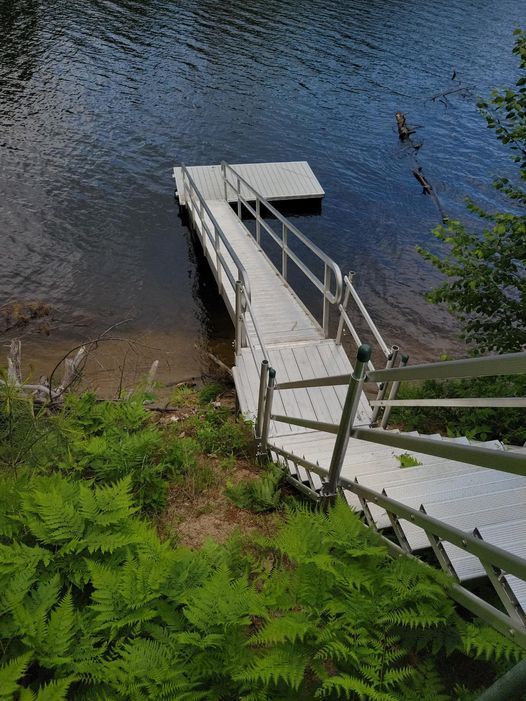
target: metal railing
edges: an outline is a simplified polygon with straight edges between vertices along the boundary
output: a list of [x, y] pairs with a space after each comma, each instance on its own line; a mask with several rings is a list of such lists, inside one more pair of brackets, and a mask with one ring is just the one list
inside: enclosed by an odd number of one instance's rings
[[[221, 167], [224, 186], [224, 196], [227, 201], [230, 189], [235, 193], [238, 215], [241, 219], [243, 206], [255, 219], [255, 237], [257, 244], [261, 246], [261, 232], [265, 231], [281, 250], [281, 269], [276, 268], [284, 280], [288, 282], [288, 261], [292, 261], [305, 276], [323, 294], [322, 328], [326, 338], [329, 334], [329, 325], [330, 307], [339, 305], [342, 295], [342, 275], [339, 266], [288, 220], [272, 205], [242, 176], [231, 166], [223, 161]], [[300, 242], [323, 263], [324, 269], [323, 279], [317, 276], [290, 247], [290, 237], [294, 237]], [[262, 208], [273, 215], [281, 225], [281, 231], [279, 235], [262, 216]], [[242, 193], [242, 189], [252, 194], [246, 198]]]
[[[427, 514], [423, 508], [414, 509], [377, 491], [341, 476], [338, 481], [339, 488], [354, 493], [358, 498], [369, 526], [376, 530], [376, 525], [370, 511], [370, 504], [384, 509], [399, 540], [400, 546], [380, 533], [391, 552], [396, 555], [404, 554], [412, 556], [400, 526], [400, 520], [404, 520], [421, 528], [426, 533], [431, 547], [444, 570], [453, 577], [450, 587], [451, 596], [460, 604], [490, 624], [505, 635], [526, 649], [526, 628], [522, 609], [502, 578], [502, 574], [511, 575], [526, 581], [526, 564], [525, 560], [483, 540], [474, 533], [465, 532]], [[461, 585], [450, 564], [442, 542], [446, 542], [478, 558], [484, 570], [491, 573], [490, 579], [505, 610], [501, 610]], [[296, 481], [290, 470], [290, 465], [300, 466], [326, 480], [325, 484], [329, 484], [330, 476], [329, 470], [274, 445], [271, 451], [279, 456], [289, 472], [289, 480], [293, 485]], [[302, 491], [309, 492], [311, 496], [320, 497], [302, 484]]]
[[[506, 582], [503, 574], [510, 574], [526, 580], [526, 561], [481, 540], [477, 533], [468, 534], [424, 513], [424, 506], [418, 511], [353, 481], [342, 478], [341, 471], [350, 438], [416, 452], [519, 475], [526, 476], [526, 458], [521, 454], [400, 433], [396, 434], [373, 428], [354, 426], [359, 399], [366, 381], [391, 381], [395, 387], [404, 379], [444, 379], [526, 373], [526, 352], [497, 356], [368, 371], [371, 349], [366, 345], [360, 345], [352, 374], [282, 383], [276, 385], [267, 400], [265, 418], [306, 428], [337, 434], [329, 468], [325, 469], [274, 445], [270, 445], [272, 452], [284, 458], [287, 465], [290, 461], [323, 478], [322, 496], [326, 504], [331, 502], [342, 488], [353, 492], [358, 496], [367, 522], [371, 527], [376, 528], [368, 503], [384, 508], [400, 544], [399, 549], [409, 553], [410, 549], [398, 520], [405, 519], [424, 529], [439, 562], [445, 570], [455, 575], [441, 541], [445, 541], [478, 556], [506, 610], [505, 614], [456, 583], [453, 594], [459, 602], [526, 647], [526, 631], [524, 613]], [[311, 387], [323, 387], [338, 384], [349, 384], [339, 424], [327, 423], [299, 417], [276, 414], [269, 408], [274, 392]], [[526, 406], [525, 398], [505, 398], [505, 406]], [[461, 406], [481, 406], [484, 400], [465, 398]], [[400, 405], [399, 400], [376, 400], [376, 404], [389, 406]], [[301, 489], [319, 497], [313, 490], [303, 484]], [[488, 398], [487, 405], [494, 406], [494, 398]]]
[[[386, 369], [393, 368], [398, 361], [402, 367], [408, 362], [408, 355], [399, 353], [400, 349], [396, 344], [389, 348], [353, 285], [354, 272], [350, 271], [343, 279], [345, 291], [342, 302], [339, 306], [340, 316], [335, 342], [341, 345], [345, 326], [347, 328], [357, 348], [363, 345], [357, 329], [350, 317], [348, 309], [351, 299], [369, 330], [376, 341], [381, 352], [386, 358]], [[379, 381], [377, 385], [377, 401], [383, 400], [389, 390], [388, 399], [393, 399], [396, 395], [398, 388], [397, 384]], [[382, 405], [375, 404], [373, 408], [371, 424], [375, 424]], [[373, 372], [375, 368], [370, 358], [367, 364], [368, 371]], [[386, 413], [384, 409], [384, 415], [380, 427], [385, 428], [388, 416], [384, 419]]]
[[[343, 409], [344, 416], [350, 392], [362, 391], [363, 384], [368, 381], [391, 381], [396, 388], [404, 380], [441, 379], [508, 375], [526, 373], [526, 352], [400, 367], [368, 372], [366, 370], [371, 352], [369, 346], [362, 345], [358, 351], [356, 367], [353, 373], [349, 374], [280, 383], [275, 389], [281, 391], [293, 389], [349, 384], [348, 397]], [[526, 460], [522, 455], [454, 443], [449, 443], [424, 437], [390, 433], [371, 428], [348, 428], [342, 428], [343, 421], [339, 424], [325, 423], [299, 417], [272, 415], [273, 420], [286, 422], [290, 424], [336, 434], [341, 433], [362, 440], [419, 452], [444, 458], [506, 471], [526, 476]], [[526, 397], [507, 398], [463, 398], [459, 405], [455, 400], [430, 400], [429, 406], [462, 406], [467, 407], [494, 406], [505, 406], [526, 407]], [[418, 406], [422, 400], [388, 400], [372, 400], [371, 405], [392, 406]], [[341, 469], [346, 446], [337, 446], [337, 459], [333, 461], [335, 469]]]
[[[250, 284], [248, 274], [242, 262], [239, 258], [196, 185], [194, 180], [185, 165], [181, 165], [183, 189], [183, 198], [195, 223], [197, 232], [201, 240], [203, 251], [206, 257], [211, 257], [210, 246], [215, 258], [215, 265], [211, 266], [218, 285], [219, 293], [223, 292], [223, 275], [225, 275], [233, 290], [237, 289], [235, 284], [239, 280], [243, 285], [247, 298], [251, 300]], [[233, 275], [221, 249], [221, 243], [228, 253], [237, 269], [237, 278]]]
[[[292, 260], [323, 294], [323, 328], [327, 335], [330, 304], [339, 304], [340, 318], [336, 340], [340, 344], [345, 324], [359, 348], [353, 373], [349, 374], [276, 384], [276, 376], [251, 306], [250, 283], [247, 272], [203, 198], [186, 168], [182, 166], [184, 197], [207, 257], [216, 259], [212, 266], [220, 292], [227, 284], [234, 292], [235, 307], [231, 310], [235, 320], [237, 353], [248, 346], [259, 374], [258, 404], [255, 429], [260, 454], [268, 454], [269, 449], [286, 463], [304, 468], [309, 476], [310, 486], [301, 483], [289, 473], [289, 478], [304, 492], [319, 499], [310, 476], [311, 472], [323, 479], [322, 499], [328, 504], [342, 488], [356, 495], [369, 525], [376, 529], [370, 506], [380, 506], [387, 514], [400, 545], [384, 538], [392, 552], [412, 554], [399, 521], [407, 521], [423, 529], [441, 566], [455, 577], [455, 573], [443, 545], [449, 543], [477, 557], [499, 596], [506, 612], [500, 610], [455, 581], [451, 584], [451, 595], [462, 605], [526, 648], [526, 631], [524, 613], [507, 584], [505, 575], [512, 575], [526, 581], [526, 561], [482, 540], [478, 534], [464, 532], [426, 514], [422, 505], [419, 511], [376, 491], [341, 476], [343, 461], [350, 438], [418, 452], [443, 458], [526, 476], [526, 459], [520, 454], [402, 434], [395, 434], [354, 425], [359, 400], [365, 382], [372, 381], [378, 385], [378, 397], [370, 403], [376, 413], [383, 409], [382, 427], [392, 406], [525, 407], [526, 398], [469, 398], [397, 400], [396, 396], [400, 382], [408, 380], [447, 379], [526, 373], [526, 352], [423, 365], [407, 366], [407, 356], [399, 354], [396, 346], [387, 346], [352, 285], [352, 274], [344, 278], [345, 296], [341, 305], [342, 283], [340, 269], [249, 185], [232, 167], [222, 163], [226, 199], [228, 186], [236, 192], [239, 216], [243, 206], [256, 217], [256, 240], [260, 243], [262, 227], [282, 249], [282, 277], [287, 280], [287, 261]], [[275, 414], [272, 409], [274, 392], [302, 388], [348, 384], [348, 389], [339, 425]], [[272, 444], [269, 434], [271, 420], [337, 434], [329, 468], [322, 467]], [[347, 307], [352, 297], [387, 361], [384, 369], [376, 370], [372, 364], [370, 347], [361, 344], [361, 339], [347, 312]], [[294, 235], [324, 262], [324, 280], [319, 279], [288, 247], [289, 234]], [[281, 239], [261, 216], [262, 205], [283, 223]], [[255, 210], [242, 194], [241, 184], [255, 195]], [[227, 171], [237, 180], [235, 185], [227, 178]], [[335, 280], [335, 289], [331, 291], [331, 274]]]
[[[235, 331], [234, 348], [237, 356], [245, 346], [249, 348], [260, 378], [258, 405], [255, 427], [257, 439], [261, 439], [269, 374], [269, 355], [264, 343], [260, 329], [252, 308], [249, 275], [196, 185], [187, 168], [181, 165], [183, 196], [201, 243], [205, 256], [216, 258], [212, 267], [220, 293], [222, 293], [226, 281], [233, 290], [235, 303], [231, 311], [234, 319]], [[237, 271], [237, 277], [233, 274], [222, 250], [223, 246]]]

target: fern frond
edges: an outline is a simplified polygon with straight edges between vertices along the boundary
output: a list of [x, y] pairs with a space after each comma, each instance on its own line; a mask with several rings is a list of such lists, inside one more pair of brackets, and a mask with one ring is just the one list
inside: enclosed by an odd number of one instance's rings
[[467, 623], [461, 634], [464, 649], [467, 654], [473, 654], [478, 658], [485, 660], [492, 660], [499, 661], [501, 660], [517, 662], [523, 658], [524, 652], [519, 646], [508, 638], [503, 636], [492, 628], [482, 623]]
[[344, 674], [339, 674], [330, 677], [324, 681], [314, 696], [317, 698], [325, 698], [329, 696], [334, 696], [337, 698], [352, 699], [356, 698], [371, 701], [399, 701], [399, 697], [377, 689], [359, 678]]
[[72, 658], [68, 656], [74, 635], [76, 631], [74, 610], [71, 592], [68, 592], [50, 614], [45, 635], [42, 660], [45, 665], [53, 667], [68, 661]]
[[75, 678], [71, 677], [65, 679], [55, 680], [40, 688], [36, 694], [35, 701], [66, 701], [69, 687], [73, 682]]
[[11, 701], [13, 697], [14, 692], [19, 689], [19, 680], [25, 673], [31, 659], [31, 654], [27, 653], [12, 660], [0, 668], [0, 701]]
[[308, 632], [312, 629], [312, 625], [305, 613], [301, 612], [289, 612], [287, 615], [275, 617], [268, 621], [262, 629], [248, 640], [249, 644], [267, 645], [288, 642], [294, 643], [296, 640], [303, 641]]
[[282, 682], [296, 692], [302, 683], [309, 658], [292, 645], [288, 645], [272, 649], [257, 658], [243, 671], [234, 675], [240, 681], [253, 684], [259, 684], [264, 687], [275, 686]]

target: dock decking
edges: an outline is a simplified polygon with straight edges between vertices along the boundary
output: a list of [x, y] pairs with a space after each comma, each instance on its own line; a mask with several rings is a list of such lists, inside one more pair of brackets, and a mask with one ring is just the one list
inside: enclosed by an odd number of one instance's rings
[[[216, 280], [239, 337], [233, 373], [241, 412], [249, 419], [256, 421], [258, 410], [261, 360], [266, 358], [281, 383], [351, 374], [353, 367], [339, 339], [329, 337], [326, 314], [331, 296], [331, 274], [338, 286], [338, 269], [313, 244], [311, 249], [325, 265], [325, 276], [320, 280], [300, 262], [290, 245], [290, 237], [303, 235], [276, 211], [274, 223], [259, 217], [260, 205], [272, 209], [267, 200], [323, 197], [323, 190], [306, 162], [202, 166], [174, 168], [179, 203], [185, 207]], [[418, 510], [422, 504], [427, 513], [469, 534], [477, 529], [482, 539], [522, 558], [526, 553], [526, 477], [421, 453], [411, 453], [422, 464], [402, 469], [398, 458], [405, 450], [350, 438], [340, 475]], [[322, 488], [322, 477], [304, 465], [317, 465], [328, 470], [336, 439], [335, 434], [273, 419], [270, 424], [268, 447], [273, 458], [285, 465], [296, 482], [319, 494]], [[273, 414], [336, 425], [340, 423], [348, 386], [334, 384], [274, 392]], [[323, 295], [324, 317], [321, 325], [287, 282], [287, 261], [292, 260]], [[442, 546], [450, 568], [461, 582], [485, 575], [485, 570], [477, 556], [444, 541]], [[405, 545], [413, 553], [431, 546], [426, 531], [405, 519], [398, 523]], [[522, 622], [526, 605], [526, 584], [522, 579], [508, 575], [506, 586], [511, 589]], [[266, 235], [282, 246], [282, 264], [279, 270], [266, 255], [261, 241]], [[370, 426], [373, 411], [365, 395], [361, 393], [354, 426]], [[437, 435], [430, 438], [501, 451], [509, 449], [499, 442], [477, 443], [466, 438], [451, 439]], [[369, 504], [369, 515], [378, 529], [392, 526], [392, 521], [383, 508]], [[244, 208], [256, 216], [256, 234], [250, 232], [239, 216]], [[351, 507], [361, 510], [364, 503], [350, 490], [343, 491]], [[245, 306], [241, 306], [236, 280], [244, 279]], [[512, 448], [523, 456], [526, 474], [526, 448]], [[338, 299], [332, 306], [342, 309]]]
[[[233, 169], [252, 184], [257, 191], [268, 201], [280, 200], [318, 199], [323, 197], [325, 193], [309, 165], [305, 160], [296, 162], [258, 163], [232, 165]], [[206, 200], [225, 200], [224, 184], [220, 165], [190, 166], [188, 170], [200, 192]], [[182, 183], [182, 173], [180, 167], [174, 167], [174, 176], [180, 204], [186, 204]], [[250, 200], [250, 190], [240, 182], [241, 195]], [[229, 192], [227, 202], [234, 202], [236, 198], [234, 192]]]

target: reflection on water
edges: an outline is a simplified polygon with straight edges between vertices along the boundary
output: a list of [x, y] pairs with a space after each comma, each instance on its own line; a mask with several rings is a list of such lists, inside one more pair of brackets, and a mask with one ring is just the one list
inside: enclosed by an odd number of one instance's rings
[[[156, 334], [191, 375], [204, 367], [194, 348], [214, 338], [221, 344], [233, 331], [175, 207], [170, 170], [175, 162], [197, 163], [308, 159], [327, 193], [321, 216], [297, 217], [297, 224], [345, 268], [359, 271], [355, 282], [387, 338], [428, 357], [452, 347], [452, 329], [445, 316], [424, 303], [422, 294], [436, 278], [414, 251], [415, 243], [431, 244], [429, 231], [438, 219], [432, 200], [423, 196], [411, 173], [412, 159], [397, 140], [393, 113], [403, 110], [413, 124], [421, 124], [419, 161], [451, 217], [464, 215], [463, 196], [471, 195], [489, 207], [497, 203], [490, 179], [507, 167], [506, 159], [475, 109], [475, 96], [512, 79], [511, 30], [525, 19], [522, 0], [435, 3], [359, 0], [343, 3], [315, 0], [284, 3], [274, 0], [244, 2], [95, 0], [22, 1], [0, 3], [0, 236], [0, 300], [41, 299], [53, 305], [56, 317], [71, 337], [93, 334], [122, 319], [130, 319], [127, 334]], [[447, 107], [430, 97], [451, 87], [452, 69], [474, 92], [470, 99], [452, 95]], [[49, 343], [62, 332], [54, 330]]]

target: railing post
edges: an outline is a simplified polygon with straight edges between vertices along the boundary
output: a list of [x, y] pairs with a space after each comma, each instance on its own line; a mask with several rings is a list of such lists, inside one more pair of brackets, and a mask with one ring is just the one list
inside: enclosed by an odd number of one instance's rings
[[507, 672], [490, 687], [477, 698], [477, 701], [508, 701], [525, 690], [526, 684], [526, 659], [523, 659]]
[[260, 207], [260, 201], [258, 196], [256, 196], [256, 240], [259, 247], [260, 245], [260, 220], [261, 216]]
[[368, 364], [371, 356], [371, 349], [369, 345], [363, 343], [358, 350], [355, 368], [351, 376], [333, 452], [331, 460], [327, 482], [324, 483], [323, 492], [326, 504], [331, 503], [336, 495], [342, 466], [360, 398]]
[[[396, 361], [399, 350], [399, 346], [393, 345], [390, 350], [385, 368], [385, 369], [389, 369], [393, 367]], [[387, 390], [389, 383], [385, 381], [380, 384], [379, 390], [377, 394], [376, 400], [383, 400]], [[371, 426], [375, 423], [379, 412], [381, 408], [380, 406], [375, 406], [373, 410], [371, 421]]]
[[260, 449], [260, 455], [264, 455], [267, 454], [268, 448], [268, 440], [270, 425], [270, 419], [272, 411], [272, 405], [275, 383], [276, 372], [272, 367], [268, 367], [268, 380], [264, 403], [264, 414], [261, 434]]
[[261, 364], [258, 403], [255, 431], [257, 440], [261, 438], [262, 429], [264, 413], [265, 400], [265, 396], [267, 384], [269, 364], [267, 359], [263, 359]]
[[241, 219], [242, 215], [241, 191], [241, 188], [240, 179], [238, 175], [237, 180], [237, 213], [239, 218]]
[[350, 271], [347, 276], [350, 284], [346, 284], [345, 289], [344, 298], [341, 304], [340, 317], [338, 325], [338, 328], [335, 341], [337, 345], [341, 345], [343, 333], [344, 324], [344, 320], [342, 310], [347, 312], [347, 307], [349, 302], [350, 292], [350, 285], [352, 285], [352, 280], [354, 275], [354, 271]]
[[287, 256], [288, 238], [288, 230], [286, 225], [283, 221], [282, 226], [282, 277], [287, 281], [287, 264], [288, 260]]
[[243, 312], [242, 297], [242, 284], [240, 280], [237, 280], [235, 290], [235, 345], [234, 343], [236, 357], [240, 353], [242, 345], [243, 325], [243, 321], [242, 316]]
[[[391, 412], [392, 406], [386, 406], [384, 412], [380, 425], [383, 430], [387, 426], [388, 420]], [[395, 381], [391, 386], [388, 398], [388, 400], [392, 400], [396, 398], [400, 384], [400, 381]], [[409, 355], [404, 353], [401, 357], [399, 367], [405, 367], [407, 364], [409, 359]]]
[[225, 201], [228, 201], [228, 192], [227, 185], [226, 168], [225, 163], [221, 163], [221, 171], [223, 180], [224, 190], [224, 195]]
[[219, 293], [222, 294], [222, 275], [221, 264], [219, 254], [220, 244], [219, 233], [214, 223], [212, 221], [212, 225], [214, 229], [214, 245], [216, 256], [216, 260], [217, 278]]
[[330, 268], [326, 262], [324, 268], [324, 281], [323, 304], [323, 310], [322, 325], [325, 338], [328, 338], [329, 334], [329, 326], [330, 304], [327, 294], [329, 292], [330, 284]]

